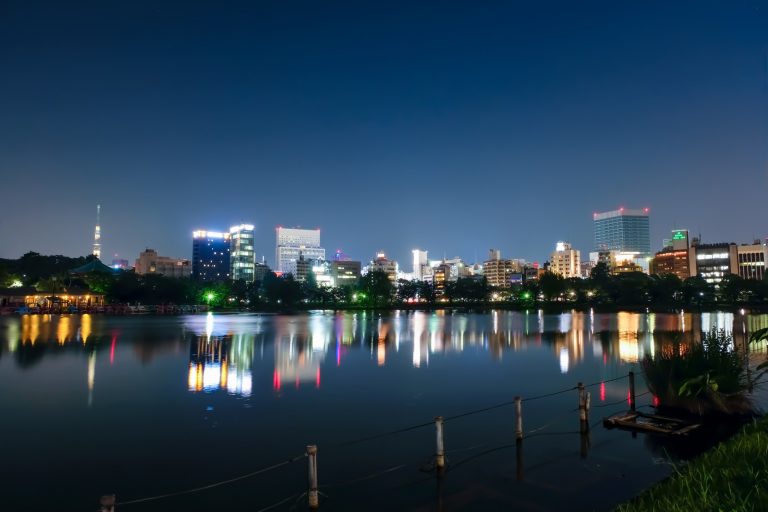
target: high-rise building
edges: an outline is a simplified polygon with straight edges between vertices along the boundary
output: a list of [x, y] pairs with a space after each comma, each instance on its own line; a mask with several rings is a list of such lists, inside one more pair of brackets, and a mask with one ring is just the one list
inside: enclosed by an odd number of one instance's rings
[[141, 253], [135, 263], [135, 272], [140, 275], [151, 274], [156, 274], [176, 278], [189, 277], [191, 274], [191, 262], [186, 259], [180, 259], [167, 257], [158, 255], [157, 251], [148, 248]]
[[504, 259], [501, 258], [501, 251], [498, 249], [490, 249], [489, 254], [489, 259], [483, 263], [483, 274], [487, 280], [487, 283], [491, 286], [503, 288], [508, 288], [512, 286], [512, 275], [518, 273], [522, 272], [523, 265], [521, 265], [520, 260]]
[[290, 228], [276, 227], [276, 270], [285, 274], [290, 273], [295, 275], [296, 271], [296, 263], [302, 253], [304, 258], [310, 260], [325, 259], [325, 249], [320, 246], [320, 229], [310, 229]]
[[247, 282], [253, 282], [255, 277], [255, 256], [254, 247], [255, 233], [254, 226], [249, 224], [243, 224], [230, 227], [230, 276], [232, 280], [243, 280]]
[[428, 251], [417, 249], [412, 250], [413, 258], [413, 271], [412, 278], [419, 281], [423, 280], [426, 268], [429, 267], [428, 255]]
[[766, 277], [766, 263], [768, 260], [768, 244], [759, 240], [755, 240], [753, 244], [749, 244], [739, 245], [737, 249], [738, 265], [738, 271], [740, 276], [745, 279], [762, 280]]
[[230, 278], [231, 265], [230, 256], [230, 233], [202, 230], [195, 230], [193, 234], [193, 244], [192, 275], [194, 279], [203, 282], [226, 280]]
[[580, 256], [580, 251], [573, 249], [569, 243], [565, 242], [557, 242], [555, 251], [551, 253], [549, 271], [567, 278], [571, 278], [580, 277], [581, 273]]
[[593, 215], [595, 251], [613, 250], [623, 252], [635, 252], [645, 257], [651, 255], [649, 216], [648, 208], [636, 210], [621, 208], [617, 210], [599, 213]]

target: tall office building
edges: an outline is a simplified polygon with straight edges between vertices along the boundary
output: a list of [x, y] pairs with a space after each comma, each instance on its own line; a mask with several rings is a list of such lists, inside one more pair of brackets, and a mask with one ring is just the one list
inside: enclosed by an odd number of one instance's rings
[[203, 282], [226, 280], [230, 279], [230, 234], [223, 232], [196, 230], [193, 234], [193, 244], [192, 275], [194, 279]]
[[254, 243], [255, 235], [254, 226], [249, 224], [242, 224], [230, 228], [230, 276], [232, 280], [243, 280], [247, 282], [253, 282], [255, 277], [255, 260]]
[[565, 242], [557, 242], [555, 251], [551, 254], [549, 271], [567, 278], [581, 277], [580, 251], [573, 249], [569, 243]]
[[276, 270], [285, 274], [290, 273], [296, 275], [296, 263], [301, 253], [306, 260], [325, 260], [325, 249], [320, 246], [320, 229], [311, 230], [307, 229], [276, 227]]
[[412, 279], [420, 281], [424, 279], [425, 275], [425, 269], [429, 266], [428, 255], [428, 251], [417, 249], [412, 250], [413, 258], [413, 270]]
[[594, 229], [595, 251], [602, 251], [611, 250], [623, 252], [636, 252], [646, 257], [651, 255], [649, 216], [648, 208], [637, 210], [621, 208], [617, 210], [600, 213], [595, 213], [593, 217]]

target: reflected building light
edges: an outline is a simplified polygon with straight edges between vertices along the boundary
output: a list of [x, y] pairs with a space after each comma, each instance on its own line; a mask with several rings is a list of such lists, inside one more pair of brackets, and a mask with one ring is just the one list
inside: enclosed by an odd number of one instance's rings
[[567, 348], [564, 347], [560, 349], [559, 358], [560, 368], [561, 374], [567, 374], [569, 367], [569, 353]]
[[85, 313], [81, 315], [80, 323], [81, 322], [80, 330], [82, 342], [84, 344], [86, 343], [92, 332], [92, 317], [89, 313]]
[[60, 316], [59, 321], [57, 327], [57, 339], [58, 343], [62, 345], [66, 342], [69, 337], [70, 333], [70, 316]]
[[203, 366], [202, 387], [204, 391], [208, 392], [213, 391], [219, 388], [221, 375], [221, 368], [219, 363], [207, 362]]
[[[17, 322], [12, 322], [8, 325], [7, 334], [7, 346], [10, 353], [14, 353], [17, 349], [20, 341], [20, 333], [19, 326]], [[25, 317], [30, 315], [24, 315]]]
[[619, 347], [619, 356], [622, 361], [633, 363], [639, 361], [639, 349], [638, 336], [640, 315], [636, 313], [621, 312], [617, 314], [618, 325]]
[[117, 335], [113, 334], [111, 342], [110, 351], [110, 365], [114, 364], [117, 339]]
[[606, 400], [606, 386], [605, 382], [601, 382], [599, 391], [600, 401], [603, 402]]
[[188, 391], [192, 392], [199, 391], [197, 386], [198, 378], [198, 365], [190, 361], [188, 369]]
[[378, 366], [384, 366], [386, 359], [386, 345], [384, 339], [379, 338], [378, 342], [377, 357], [377, 362]]
[[94, 350], [89, 355], [88, 361], [87, 374], [88, 396], [88, 407], [92, 406], [93, 400], [93, 393], [95, 385], [95, 373], [96, 355]]
[[214, 316], [212, 312], [208, 312], [206, 316], [206, 326], [205, 330], [208, 340], [210, 340], [214, 330]]

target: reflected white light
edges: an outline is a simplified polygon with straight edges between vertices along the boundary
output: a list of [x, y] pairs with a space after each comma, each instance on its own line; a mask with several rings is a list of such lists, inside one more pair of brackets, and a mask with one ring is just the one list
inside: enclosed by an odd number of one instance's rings
[[569, 369], [569, 353], [567, 348], [563, 347], [560, 351], [560, 355], [559, 359], [560, 365], [560, 369], [562, 374], [566, 374]]
[[214, 328], [214, 317], [212, 312], [208, 312], [207, 314], [206, 321], [206, 334], [209, 339], [212, 336]]
[[220, 384], [221, 370], [219, 363], [205, 363], [203, 370], [203, 390], [208, 391], [212, 391], [218, 389]]

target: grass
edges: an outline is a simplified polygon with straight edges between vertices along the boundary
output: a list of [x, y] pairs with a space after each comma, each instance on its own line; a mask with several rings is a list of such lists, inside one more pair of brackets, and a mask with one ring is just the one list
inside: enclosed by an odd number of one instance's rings
[[746, 385], [744, 377], [746, 369], [743, 358], [733, 346], [733, 338], [722, 330], [714, 330], [703, 334], [701, 342], [682, 347], [677, 341], [659, 352], [653, 357], [647, 356], [642, 363], [644, 372], [649, 390], [658, 398], [662, 407], [683, 409], [696, 415], [719, 414], [749, 414], [752, 410], [752, 404], [745, 395]]
[[727, 511], [739, 512], [768, 511], [768, 418], [762, 418], [747, 426], [737, 435], [707, 452], [687, 465], [676, 469], [671, 477], [644, 492], [630, 502], [617, 507], [616, 512], [654, 512]]

